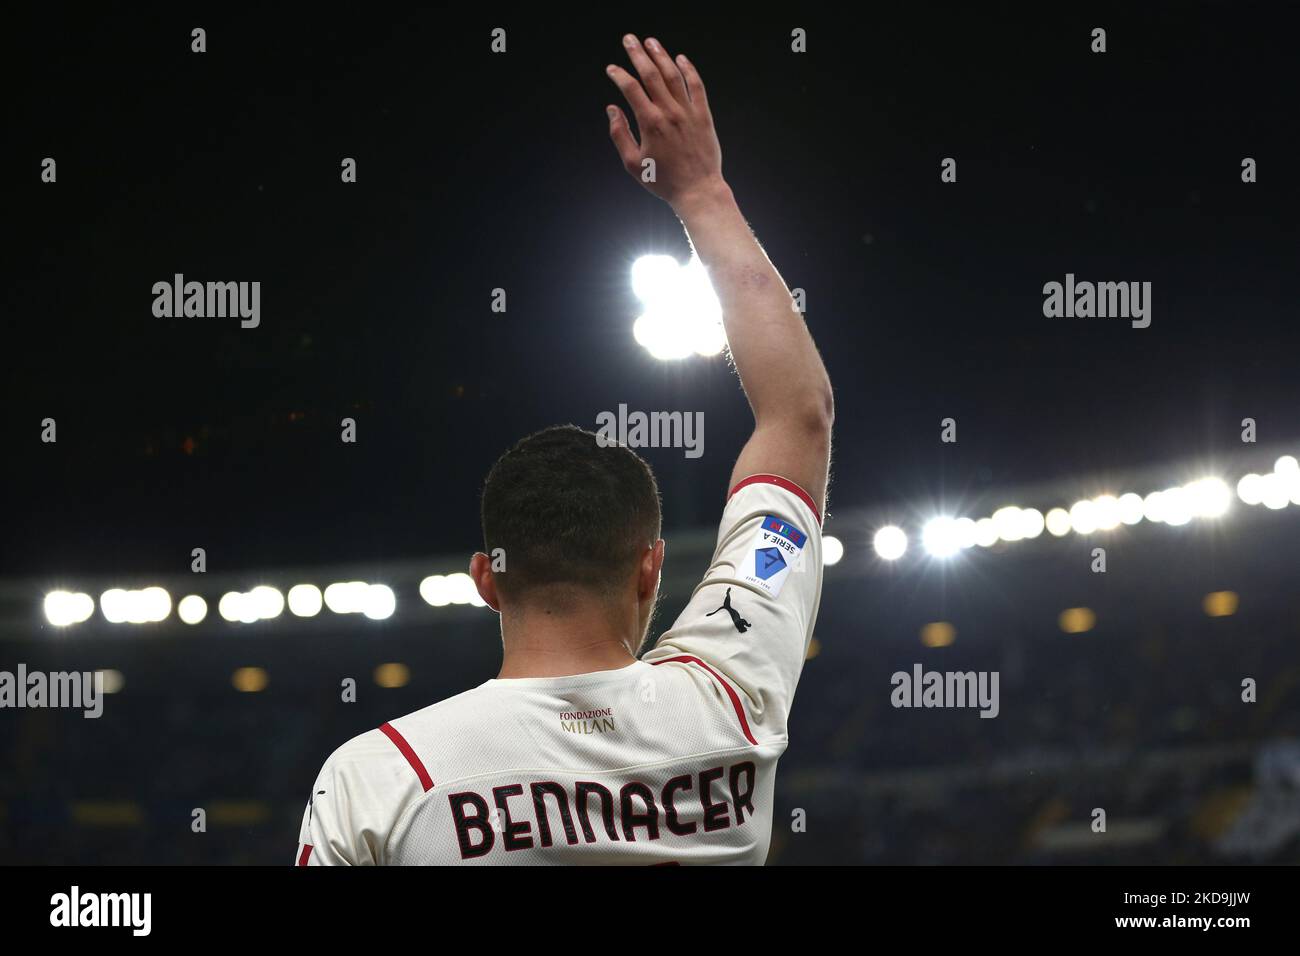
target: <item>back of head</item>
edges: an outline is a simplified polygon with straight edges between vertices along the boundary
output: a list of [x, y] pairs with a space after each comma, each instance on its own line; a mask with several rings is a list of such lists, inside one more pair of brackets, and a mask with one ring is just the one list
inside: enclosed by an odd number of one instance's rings
[[572, 425], [550, 427], [521, 440], [495, 463], [486, 479], [482, 496], [481, 516], [486, 551], [492, 556], [504, 555], [504, 570], [494, 574], [498, 591], [505, 600], [524, 602], [538, 590], [584, 592], [611, 596], [630, 579], [644, 551], [660, 537], [661, 513], [657, 484], [647, 463], [629, 448], [615, 445], [602, 447], [595, 434]]

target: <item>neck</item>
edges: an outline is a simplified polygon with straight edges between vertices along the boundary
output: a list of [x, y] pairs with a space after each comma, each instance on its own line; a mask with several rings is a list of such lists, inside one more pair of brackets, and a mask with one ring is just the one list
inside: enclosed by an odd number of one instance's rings
[[501, 622], [504, 652], [499, 678], [556, 677], [623, 668], [635, 662], [634, 652], [639, 643], [637, 610], [613, 608], [590, 602], [577, 604], [537, 601], [524, 608], [502, 609]]

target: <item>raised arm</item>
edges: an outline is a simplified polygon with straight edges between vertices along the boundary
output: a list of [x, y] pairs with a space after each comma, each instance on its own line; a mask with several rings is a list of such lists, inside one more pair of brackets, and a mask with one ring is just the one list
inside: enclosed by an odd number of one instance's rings
[[[642, 44], [630, 34], [623, 41], [638, 79], [614, 64], [606, 70], [633, 110], [641, 140], [637, 142], [621, 109], [609, 105], [610, 135], [627, 171], [650, 191], [669, 203], [682, 222], [720, 300], [729, 349], [755, 418], [755, 429], [735, 464], [731, 484], [754, 474], [774, 474], [801, 485], [823, 513], [828, 474], [833, 410], [832, 389], [821, 358], [784, 282], [751, 231], [722, 175], [720, 149], [702, 80], [686, 56], [671, 57], [653, 37]], [[643, 160], [654, 159], [656, 181], [643, 183]]]

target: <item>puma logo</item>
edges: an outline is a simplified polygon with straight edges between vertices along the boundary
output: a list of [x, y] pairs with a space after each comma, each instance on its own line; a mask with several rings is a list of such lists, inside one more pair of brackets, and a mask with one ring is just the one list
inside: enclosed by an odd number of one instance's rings
[[712, 616], [720, 611], [726, 610], [730, 616], [739, 633], [744, 633], [751, 626], [750, 623], [741, 617], [737, 610], [733, 609], [730, 602], [731, 588], [729, 587], [726, 593], [723, 604], [712, 612], [710, 612], [705, 616]]

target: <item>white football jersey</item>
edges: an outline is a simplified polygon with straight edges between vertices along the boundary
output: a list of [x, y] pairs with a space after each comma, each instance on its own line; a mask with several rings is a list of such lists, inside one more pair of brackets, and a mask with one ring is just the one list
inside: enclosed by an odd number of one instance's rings
[[643, 659], [623, 668], [563, 677], [496, 679], [360, 735], [336, 750], [323, 765], [303, 818], [296, 861], [299, 865], [538, 864], [763, 864], [767, 855], [773, 819], [773, 787], [777, 761], [787, 746], [787, 719], [816, 618], [822, 585], [821, 516], [808, 494], [784, 478], [758, 474], [737, 484], [725, 506], [714, 557], [682, 614]]

